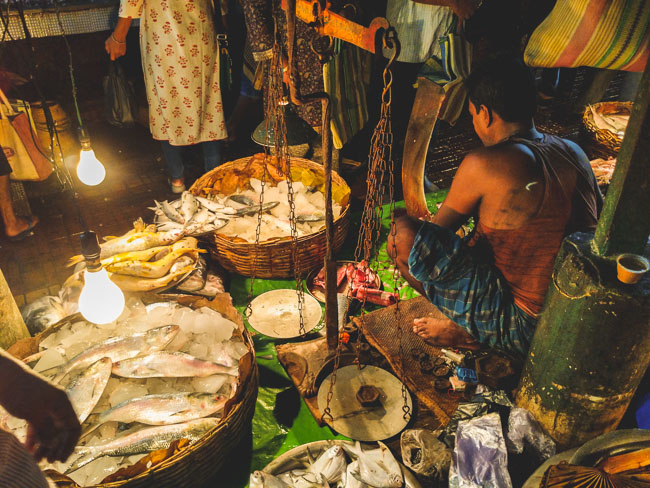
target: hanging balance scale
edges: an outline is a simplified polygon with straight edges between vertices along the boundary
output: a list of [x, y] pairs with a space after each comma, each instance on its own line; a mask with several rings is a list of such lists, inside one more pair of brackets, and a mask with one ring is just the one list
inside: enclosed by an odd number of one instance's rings
[[[339, 433], [358, 441], [377, 441], [392, 437], [400, 433], [410, 421], [413, 406], [411, 397], [405, 386], [396, 376], [379, 367], [361, 364], [360, 358], [361, 340], [363, 333], [363, 314], [355, 348], [356, 355], [355, 364], [339, 368], [342, 346], [340, 338], [336, 349], [332, 373], [323, 380], [318, 391], [318, 408], [323, 413], [322, 420]], [[391, 234], [395, 236], [394, 213], [394, 167], [391, 153], [392, 135], [390, 116], [392, 73], [390, 67], [399, 53], [399, 46], [394, 29], [386, 29], [383, 38], [383, 46], [393, 51], [383, 75], [384, 86], [381, 103], [381, 116], [373, 134], [370, 151], [368, 173], [368, 186], [355, 255], [355, 263], [377, 261], [378, 236], [382, 223], [382, 211], [385, 177], [387, 171], [391, 208]], [[399, 303], [395, 307], [397, 333], [401, 358], [403, 358]], [[393, 268], [394, 289], [398, 289], [396, 268]]]

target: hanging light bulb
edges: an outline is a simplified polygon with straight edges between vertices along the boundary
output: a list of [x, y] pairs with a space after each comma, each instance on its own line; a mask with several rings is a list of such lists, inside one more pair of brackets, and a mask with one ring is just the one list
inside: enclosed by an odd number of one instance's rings
[[97, 324], [105, 324], [116, 320], [121, 314], [125, 305], [124, 294], [117, 285], [110, 280], [106, 271], [100, 264], [100, 248], [95, 231], [86, 231], [81, 235], [82, 253], [86, 261], [87, 268], [84, 273], [84, 285], [79, 298], [79, 310], [83, 317], [90, 322]]
[[86, 185], [93, 186], [100, 184], [104, 180], [106, 173], [104, 166], [97, 159], [94, 152], [91, 147], [90, 140], [85, 131], [82, 127], [80, 138], [81, 150], [79, 163], [77, 167], [77, 174], [80, 181]]

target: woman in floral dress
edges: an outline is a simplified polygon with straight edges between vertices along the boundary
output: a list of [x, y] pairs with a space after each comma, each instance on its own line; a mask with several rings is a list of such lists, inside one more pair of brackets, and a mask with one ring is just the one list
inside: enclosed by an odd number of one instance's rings
[[213, 20], [213, 0], [121, 0], [117, 26], [105, 44], [106, 50], [113, 61], [126, 53], [126, 36], [133, 18], [140, 18], [140, 42], [145, 83], [149, 108], [150, 129], [154, 139], [160, 140], [168, 167], [173, 192], [179, 193], [185, 190], [181, 146], [202, 144], [206, 172], [221, 163], [221, 141], [227, 137], [219, 81], [219, 52]]

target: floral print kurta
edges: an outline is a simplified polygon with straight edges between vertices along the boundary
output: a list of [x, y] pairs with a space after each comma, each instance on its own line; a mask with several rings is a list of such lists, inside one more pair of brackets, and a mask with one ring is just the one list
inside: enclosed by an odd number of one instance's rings
[[119, 17], [140, 17], [140, 41], [145, 82], [149, 108], [150, 129], [154, 139], [168, 141], [173, 145], [190, 145], [202, 142], [227, 138], [219, 82], [219, 54], [213, 20], [212, 0], [121, 0]]

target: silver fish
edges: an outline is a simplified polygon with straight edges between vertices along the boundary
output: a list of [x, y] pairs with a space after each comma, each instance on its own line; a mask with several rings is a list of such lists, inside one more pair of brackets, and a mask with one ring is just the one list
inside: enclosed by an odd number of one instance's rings
[[196, 392], [198, 393], [183, 393], [150, 395], [125, 401], [102, 413], [99, 418], [99, 423], [114, 421], [125, 423], [139, 422], [150, 425], [166, 425], [179, 423], [209, 416], [223, 409], [228, 397], [213, 394]]
[[254, 471], [250, 476], [249, 484], [249, 488], [291, 488], [291, 486], [280, 479], [268, 473], [260, 471]]
[[352, 451], [357, 457], [357, 466], [350, 469], [350, 474], [358, 480], [375, 487], [379, 486], [387, 488], [398, 488], [403, 486], [403, 475], [400, 467], [386, 446], [381, 443], [379, 449], [368, 451], [363, 450], [357, 441]]
[[297, 469], [295, 470], [289, 471], [278, 476], [278, 478], [294, 488], [329, 488], [330, 486], [325, 477], [321, 474], [314, 473], [303, 470]]
[[213, 215], [207, 208], [203, 207], [196, 212], [188, 223], [189, 224], [197, 224], [202, 225], [208, 222], [212, 219], [214, 219]]
[[235, 209], [226, 206], [218, 202], [209, 199], [204, 197], [196, 196], [196, 199], [202, 207], [206, 208], [212, 212], [220, 212], [226, 214], [235, 214]]
[[231, 200], [236, 203], [237, 203], [248, 206], [252, 206], [256, 204], [256, 202], [249, 197], [242, 195], [238, 194], [234, 194], [227, 197]]
[[320, 213], [313, 213], [315, 214], [305, 215], [299, 215], [295, 217], [296, 222], [299, 223], [304, 223], [317, 222], [325, 220], [325, 215]]
[[87, 367], [102, 358], [107, 357], [111, 359], [113, 363], [147, 353], [162, 350], [173, 340], [180, 330], [179, 325], [168, 325], [151, 329], [142, 333], [138, 333], [125, 337], [115, 337], [91, 347], [73, 358], [67, 363], [61, 366], [54, 381], [56, 383], [73, 370]]
[[112, 361], [107, 357], [103, 357], [77, 376], [72, 379], [66, 388], [66, 392], [80, 423], [84, 422], [95, 407], [105, 389], [111, 373]]
[[183, 352], [168, 352], [160, 351], [115, 362], [112, 371], [117, 376], [133, 378], [172, 377], [203, 377], [218, 374], [226, 374], [232, 376], [237, 376], [238, 372], [237, 368], [231, 368], [208, 361], [203, 361]]
[[183, 191], [181, 198], [181, 204], [180, 213], [184, 218], [186, 223], [189, 223], [197, 211], [199, 205], [197, 201], [192, 193], [188, 191]]
[[369, 488], [369, 485], [359, 480], [352, 474], [353, 472], [357, 473], [359, 472], [358, 461], [355, 461], [347, 465], [345, 477], [345, 483], [341, 486], [344, 488]]
[[[253, 206], [243, 207], [236, 210], [236, 215], [240, 216], [249, 215], [253, 215], [258, 213], [260, 209], [260, 205], [251, 205]], [[262, 204], [262, 212], [266, 212], [276, 207], [280, 202], [276, 201], [274, 202], [270, 202]]]
[[221, 420], [216, 418], [204, 418], [172, 425], [152, 427], [143, 429], [94, 446], [77, 447], [74, 452], [81, 455], [65, 472], [69, 473], [75, 471], [96, 459], [103, 456], [127, 456], [146, 453], [156, 450], [168, 448], [173, 441], [184, 438], [195, 442], [219, 424]]
[[326, 478], [327, 482], [332, 483], [339, 481], [345, 472], [347, 465], [344, 452], [341, 446], [335, 445], [323, 452], [313, 464], [309, 467], [308, 471], [315, 474], [321, 474]]
[[168, 201], [158, 202], [154, 200], [155, 204], [163, 211], [164, 215], [172, 221], [178, 223], [183, 224], [185, 223], [185, 219], [183, 215], [171, 205]]

